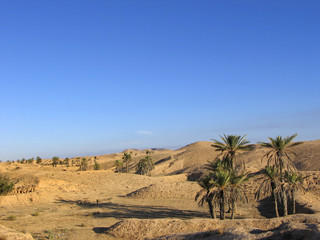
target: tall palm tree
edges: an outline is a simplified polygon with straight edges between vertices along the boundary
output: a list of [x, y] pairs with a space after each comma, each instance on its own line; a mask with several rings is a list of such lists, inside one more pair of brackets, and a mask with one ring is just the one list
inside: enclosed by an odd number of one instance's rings
[[269, 138], [270, 142], [263, 142], [260, 144], [264, 147], [268, 148], [269, 150], [263, 157], [263, 158], [267, 158], [268, 162], [268, 165], [273, 162], [280, 170], [281, 191], [284, 209], [284, 215], [286, 216], [288, 215], [287, 202], [287, 195], [284, 188], [284, 169], [286, 166], [288, 170], [295, 170], [294, 164], [293, 164], [292, 160], [291, 155], [294, 154], [291, 150], [292, 147], [302, 144], [302, 142], [297, 142], [293, 143], [292, 141], [297, 135], [298, 134], [294, 134], [294, 135], [283, 138], [279, 136], [274, 139], [270, 137]]
[[231, 218], [234, 219], [234, 215], [236, 214], [237, 202], [240, 200], [244, 202], [248, 202], [248, 199], [246, 194], [246, 190], [244, 186], [243, 185], [245, 182], [249, 180], [250, 176], [246, 173], [238, 175], [237, 175], [235, 171], [231, 171], [230, 184], [230, 188], [229, 192], [230, 196], [229, 199], [231, 202], [232, 207], [231, 208]]
[[[218, 155], [224, 154], [225, 158], [227, 155], [229, 158], [230, 163], [229, 163], [232, 169], [235, 169], [235, 165], [236, 157], [237, 154], [241, 154], [241, 152], [254, 150], [253, 149], [253, 145], [246, 139], [245, 140], [246, 135], [242, 136], [234, 135], [225, 135], [224, 133], [224, 136], [220, 136], [222, 140], [223, 141], [214, 140], [216, 139], [210, 139], [215, 143], [211, 145], [215, 148], [215, 151], [222, 152]], [[245, 167], [244, 163], [239, 162], [241, 166], [242, 165]]]
[[281, 176], [283, 179], [283, 172], [285, 167], [286, 167], [291, 170], [295, 170], [294, 163], [293, 165], [292, 159], [292, 155], [296, 155], [295, 154], [291, 149], [293, 147], [302, 144], [302, 142], [292, 142], [292, 141], [297, 135], [298, 134], [294, 134], [294, 135], [283, 138], [280, 136], [273, 138], [269, 137], [270, 142], [261, 142], [262, 146], [269, 149], [269, 150], [263, 157], [263, 158], [267, 158], [268, 164], [273, 163], [277, 166], [279, 167]]
[[128, 166], [129, 162], [133, 159], [132, 158], [131, 154], [127, 153], [124, 153], [123, 158], [122, 156], [123, 161], [126, 165], [126, 171], [128, 174]]
[[264, 179], [260, 185], [256, 193], [256, 197], [259, 201], [261, 194], [265, 195], [266, 194], [271, 194], [274, 202], [275, 211], [276, 217], [279, 217], [278, 204], [278, 196], [280, 191], [279, 188], [280, 183], [279, 180], [279, 169], [275, 166], [267, 166], [264, 170], [264, 175], [263, 179]]
[[215, 185], [214, 184], [209, 175], [204, 176], [206, 177], [201, 178], [198, 182], [202, 189], [197, 193], [195, 197], [195, 201], [198, 201], [198, 205], [202, 207], [205, 203], [208, 205], [209, 211], [211, 218], [216, 219], [216, 208], [215, 210], [216, 204], [216, 195], [214, 191], [212, 191]]
[[303, 185], [304, 179], [308, 177], [309, 176], [304, 176], [301, 174], [286, 171], [285, 174], [285, 179], [287, 183], [288, 188], [292, 201], [293, 210], [293, 214], [297, 213], [296, 212], [296, 205], [295, 203], [296, 191], [300, 191], [304, 193], [307, 191]]

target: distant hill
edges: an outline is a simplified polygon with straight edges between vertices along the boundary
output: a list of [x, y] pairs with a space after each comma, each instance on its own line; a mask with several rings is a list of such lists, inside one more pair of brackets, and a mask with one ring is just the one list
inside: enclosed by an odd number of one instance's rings
[[[154, 175], [171, 175], [183, 173], [190, 175], [199, 173], [204, 171], [203, 166], [210, 161], [215, 160], [219, 153], [211, 146], [213, 142], [207, 141], [201, 141], [189, 144], [181, 148], [174, 150], [159, 148], [146, 149], [142, 150], [136, 149], [127, 149], [119, 153], [107, 154], [96, 156], [97, 162], [101, 165], [102, 169], [109, 169], [113, 167], [114, 161], [123, 159], [122, 158], [124, 152], [132, 154], [132, 161], [130, 165], [131, 172], [134, 172], [136, 164], [139, 160], [149, 154], [152, 158], [155, 164], [155, 168], [152, 173]], [[320, 140], [316, 140], [314, 141], [306, 141], [302, 144], [292, 148], [295, 155], [292, 156], [295, 164], [298, 170], [307, 171], [320, 171]], [[269, 151], [258, 144], [256, 144], [254, 150], [250, 152], [246, 152], [242, 154], [243, 159], [249, 172], [254, 172], [258, 171], [266, 165], [266, 160], [262, 161], [262, 157]], [[93, 168], [93, 156], [86, 156], [89, 161], [89, 167]], [[50, 159], [44, 161], [44, 163], [50, 164]]]
[[[201, 141], [190, 144], [176, 150], [170, 156], [170, 157], [158, 164], [159, 172], [156, 168], [156, 173], [161, 173], [161, 169], [164, 174], [188, 173], [190, 174], [199, 171], [203, 171], [203, 166], [209, 161], [213, 161], [220, 154], [211, 146], [213, 142], [205, 141]], [[300, 145], [293, 147], [292, 151], [296, 154], [292, 156], [293, 161], [298, 170], [307, 171], [320, 171], [320, 140], [313, 141], [307, 141]], [[242, 153], [243, 160], [246, 162], [247, 169], [252, 172], [258, 171], [266, 165], [266, 160], [262, 161], [261, 160], [268, 150], [256, 143], [254, 151]]]

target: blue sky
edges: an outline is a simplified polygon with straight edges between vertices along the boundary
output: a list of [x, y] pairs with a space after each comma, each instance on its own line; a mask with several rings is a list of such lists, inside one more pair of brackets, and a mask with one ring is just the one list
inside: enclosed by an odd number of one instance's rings
[[299, 133], [297, 140], [309, 140], [320, 139], [320, 1], [239, 0], [235, 1], [186, 1], [182, 0], [134, 1], [81, 1], [77, 0], [57, 1], [22, 1], [2, 0], [0, 6], [0, 160], [13, 160], [38, 156], [49, 158], [54, 156], [67, 157], [115, 152], [128, 148], [166, 147], [175, 148], [197, 141], [208, 141], [212, 138], [218, 139], [221, 134], [247, 134], [250, 142], [266, 141], [267, 137], [284, 136]]

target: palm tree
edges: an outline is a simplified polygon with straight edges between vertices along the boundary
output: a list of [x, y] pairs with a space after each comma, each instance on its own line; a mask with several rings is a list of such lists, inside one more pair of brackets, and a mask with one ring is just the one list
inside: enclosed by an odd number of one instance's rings
[[256, 197], [259, 201], [261, 194], [272, 194], [273, 199], [274, 203], [276, 217], [279, 217], [278, 206], [279, 185], [279, 169], [275, 166], [267, 166], [264, 170], [264, 179], [260, 185], [256, 194]]
[[197, 193], [195, 197], [195, 201], [198, 201], [198, 205], [202, 207], [204, 204], [205, 203], [208, 205], [209, 209], [210, 216], [214, 219], [216, 219], [216, 208], [215, 210], [216, 204], [216, 195], [214, 191], [211, 190], [215, 187], [213, 186], [215, 186], [210, 176], [208, 175], [204, 176], [206, 177], [201, 178], [198, 182], [202, 189]]
[[268, 161], [267, 164], [273, 163], [280, 168], [280, 172], [282, 179], [283, 177], [283, 171], [284, 167], [286, 167], [291, 170], [295, 170], [294, 164], [293, 164], [291, 156], [296, 154], [289, 148], [302, 144], [302, 142], [294, 142], [293, 144], [292, 140], [298, 135], [294, 133], [294, 135], [283, 138], [279, 136], [274, 139], [270, 137], [269, 136], [270, 143], [266, 142], [261, 142], [262, 146], [267, 148], [270, 150], [262, 157], [264, 158], [266, 157]]
[[228, 170], [220, 168], [219, 167], [216, 171], [212, 172], [210, 172], [210, 178], [212, 179], [212, 183], [217, 188], [215, 189], [216, 193], [215, 194], [220, 207], [220, 219], [223, 220], [225, 219], [225, 205], [228, 200], [228, 193], [227, 195], [228, 188], [230, 184], [231, 172]]
[[70, 168], [70, 159], [68, 157], [64, 159], [64, 163], [68, 169], [69, 166]]
[[146, 158], [140, 159], [140, 160], [137, 165], [137, 173], [142, 174], [140, 175], [145, 175], [149, 173], [154, 167], [154, 164], [152, 158], [149, 156], [144, 157]]
[[121, 172], [123, 168], [123, 162], [120, 160], [116, 160], [114, 163], [114, 167], [116, 167], [116, 171], [119, 172]]
[[294, 135], [283, 138], [279, 136], [274, 139], [270, 137], [269, 136], [270, 143], [264, 142], [261, 143], [262, 146], [267, 148], [270, 150], [262, 157], [265, 158], [266, 156], [268, 163], [267, 163], [269, 166], [272, 161], [275, 165], [275, 166], [279, 167], [280, 171], [281, 191], [284, 209], [284, 215], [286, 216], [288, 215], [287, 202], [287, 195], [284, 188], [284, 177], [283, 175], [284, 167], [287, 167], [288, 170], [295, 170], [294, 164], [293, 164], [291, 156], [293, 153], [290, 148], [302, 144], [302, 142], [298, 142], [292, 143], [292, 141], [297, 135], [298, 134], [294, 134]]
[[246, 190], [242, 183], [244, 183], [249, 180], [250, 176], [246, 173], [238, 175], [232, 169], [231, 173], [230, 184], [230, 196], [229, 198], [231, 202], [232, 207], [231, 208], [231, 218], [234, 219], [234, 216], [236, 212], [237, 202], [240, 200], [244, 202], [248, 202], [248, 199], [246, 194]]
[[59, 159], [59, 157], [55, 156], [52, 158], [52, 165], [53, 167], [57, 167]]
[[[244, 151], [249, 151], [253, 150], [253, 146], [246, 138], [245, 140], [246, 135], [242, 136], [234, 135], [225, 135], [224, 133], [224, 136], [220, 136], [222, 140], [223, 141], [214, 140], [216, 139], [211, 139], [214, 143], [215, 144], [210, 145], [217, 149], [214, 150], [217, 151], [222, 152], [218, 155], [224, 154], [225, 157], [229, 157], [229, 158], [231, 169], [235, 169], [235, 167], [236, 155], [239, 154]], [[243, 163], [239, 165], [243, 165], [245, 167], [244, 163]]]
[[304, 179], [308, 177], [309, 176], [303, 176], [302, 174], [298, 174], [293, 172], [289, 173], [287, 170], [285, 173], [285, 179], [287, 183], [288, 189], [291, 196], [293, 207], [293, 214], [297, 213], [296, 212], [296, 205], [295, 203], [296, 191], [300, 191], [304, 193], [307, 191], [303, 185]]
[[80, 163], [79, 170], [82, 171], [86, 171], [88, 166], [88, 160], [86, 158], [82, 158]]
[[146, 156], [145, 158], [148, 163], [150, 170], [154, 168], [154, 163], [152, 158], [150, 157], [152, 156]]
[[230, 162], [230, 158], [229, 156], [225, 156], [221, 159], [222, 158], [217, 158], [216, 160], [212, 161], [208, 161], [208, 163], [203, 167], [207, 170], [215, 172], [217, 169], [224, 169], [229, 170], [231, 169]]
[[129, 163], [132, 159], [131, 155], [128, 153], [124, 153], [123, 158], [122, 156], [123, 161], [126, 165], [126, 171], [128, 174], [128, 165]]
[[[231, 156], [226, 155], [221, 159], [222, 158], [217, 158], [217, 159], [213, 161], [209, 161], [205, 166], [205, 169], [210, 170], [208, 171], [214, 172], [218, 170], [227, 171], [232, 171], [231, 169], [230, 162], [231, 164], [230, 157]], [[230, 212], [232, 207], [231, 206], [229, 201], [228, 203], [228, 209], [230, 209], [226, 212]]]

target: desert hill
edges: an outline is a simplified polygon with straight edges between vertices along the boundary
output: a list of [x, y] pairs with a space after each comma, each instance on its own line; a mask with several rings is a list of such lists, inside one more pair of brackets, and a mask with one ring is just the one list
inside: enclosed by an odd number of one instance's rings
[[[94, 157], [96, 157], [97, 162], [101, 165], [102, 169], [112, 169], [113, 165], [116, 160], [122, 160], [123, 153], [130, 153], [132, 157], [132, 162], [130, 165], [131, 172], [135, 172], [135, 165], [140, 159], [145, 157], [148, 153], [152, 158], [155, 164], [155, 168], [152, 175], [170, 175], [183, 173], [192, 174], [203, 171], [203, 166], [210, 161], [215, 160], [219, 153], [214, 150], [210, 141], [200, 141], [185, 146], [176, 150], [164, 149], [147, 149], [143, 150], [133, 149], [127, 149], [119, 153], [108, 154], [93, 156], [87, 156], [71, 158], [70, 160], [75, 162], [84, 157], [89, 160], [89, 169], [93, 169], [93, 163]], [[292, 150], [295, 154], [292, 158], [298, 170], [307, 171], [320, 171], [320, 140], [316, 140], [314, 141], [306, 141], [301, 145], [293, 147]], [[249, 171], [254, 172], [264, 167], [267, 160], [261, 161], [263, 157], [267, 152], [267, 149], [263, 148], [259, 144], [255, 144], [255, 149], [251, 152], [242, 153], [242, 158], [245, 161]], [[48, 165], [51, 163], [51, 159], [46, 159], [43, 163]]]
[[[209, 161], [213, 161], [218, 155], [209, 141], [196, 142], [176, 150], [162, 149], [128, 149], [121, 153], [108, 154], [97, 156], [85, 156], [89, 161], [89, 171], [79, 171], [76, 161], [83, 157], [73, 158], [74, 166], [67, 167], [63, 164], [52, 168], [50, 159], [44, 160], [42, 165], [35, 164], [5, 163], [0, 163], [0, 173], [6, 174], [16, 183], [14, 191], [5, 196], [0, 196], [0, 224], [22, 232], [30, 232], [35, 239], [68, 239], [72, 240], [91, 239], [247, 239], [279, 238], [284, 233], [289, 234], [292, 239], [302, 239], [307, 235], [310, 240], [315, 233], [319, 233], [320, 217], [320, 168], [319, 164], [320, 148], [320, 140], [306, 142], [293, 148], [295, 154], [294, 161], [303, 174], [308, 175], [308, 193], [298, 195], [297, 204], [297, 214], [279, 218], [273, 218], [273, 209], [267, 197], [258, 201], [253, 197], [260, 180], [256, 177], [246, 184], [249, 203], [240, 203], [235, 220], [211, 220], [206, 207], [200, 208], [194, 200], [195, 194], [201, 189], [195, 181], [187, 181], [197, 179], [204, 170], [203, 166]], [[257, 172], [265, 166], [265, 162], [261, 162], [261, 158], [268, 151], [257, 144], [254, 151], [242, 154], [248, 170], [253, 173]], [[151, 156], [155, 164], [155, 168], [149, 176], [135, 174], [135, 167], [137, 162], [147, 155]], [[116, 173], [112, 163], [117, 160], [121, 160], [124, 152], [130, 153], [133, 159], [130, 165], [130, 173]], [[101, 170], [93, 170], [94, 158], [101, 166]], [[9, 230], [0, 230], [0, 235]]]
[[[219, 153], [214, 150], [210, 141], [202, 141], [193, 143], [181, 148], [174, 150], [163, 149], [159, 150], [151, 150], [151, 156], [154, 160], [156, 167], [153, 174], [160, 175], [167, 175], [183, 173], [193, 173], [198, 170], [202, 170], [203, 165], [209, 161], [213, 161], [217, 157]], [[293, 160], [298, 170], [307, 171], [320, 171], [320, 140], [313, 141], [306, 141], [301, 145], [293, 147], [292, 150], [295, 154], [293, 156]], [[261, 162], [262, 157], [267, 153], [267, 149], [263, 148], [259, 144], [255, 144], [255, 149], [251, 152], [243, 153], [243, 158], [250, 170], [255, 171], [264, 167], [266, 162], [265, 160]], [[133, 158], [133, 162], [137, 162], [138, 160], [146, 155], [146, 150], [129, 149], [124, 151], [132, 154]], [[112, 154], [110, 155], [97, 156], [101, 162], [111, 162], [116, 159], [120, 160], [123, 154]], [[132, 163], [132, 170], [134, 170], [133, 165]]]

